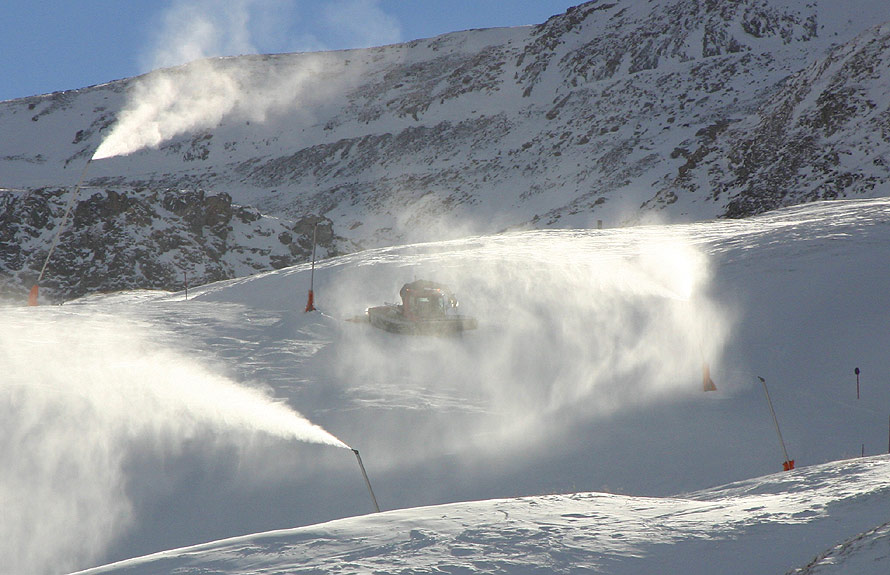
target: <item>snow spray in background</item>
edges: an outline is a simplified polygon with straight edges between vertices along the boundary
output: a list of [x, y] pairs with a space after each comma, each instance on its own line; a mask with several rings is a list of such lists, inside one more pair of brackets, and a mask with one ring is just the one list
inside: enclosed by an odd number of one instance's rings
[[128, 103], [110, 132], [93, 155], [94, 160], [130, 154], [145, 148], [156, 148], [166, 141], [186, 133], [214, 128], [228, 115], [251, 121], [264, 122], [269, 114], [297, 107], [305, 91], [308, 79], [317, 75], [323, 64], [323, 56], [307, 56], [285, 76], [270, 75], [262, 71], [259, 62], [251, 69], [241, 68], [235, 60], [217, 59], [200, 60], [177, 68], [154, 71], [140, 78], [132, 89]]
[[[499, 449], [510, 443], [524, 446], [553, 432], [564, 433], [579, 424], [655, 401], [670, 401], [701, 394], [702, 361], [718, 366], [732, 319], [709, 297], [707, 257], [676, 227], [640, 227], [608, 230], [542, 230], [380, 250], [380, 264], [391, 267], [386, 274], [363, 267], [338, 274], [352, 279], [324, 289], [334, 308], [356, 308], [355, 293], [396, 294], [400, 283], [421, 277], [450, 284], [461, 300], [461, 309], [479, 319], [479, 329], [456, 339], [398, 338], [361, 334], [350, 338], [350, 353], [343, 356], [336, 375], [350, 386], [364, 404], [384, 406], [411, 391], [418, 396], [475, 398], [476, 403], [465, 407], [462, 421], [452, 410], [453, 436], [442, 432], [445, 421], [425, 439], [449, 449], [463, 442], [481, 441]], [[487, 412], [489, 417], [473, 417], [471, 410]], [[378, 285], [383, 275], [389, 276], [387, 285]]]
[[[267, 65], [275, 57], [219, 58], [225, 55], [259, 53], [257, 45], [281, 53], [283, 47], [262, 45], [270, 38], [294, 38], [286, 23], [302, 20], [295, 14], [297, 3], [278, 0], [179, 0], [166, 11], [147, 64], [153, 71], [138, 79], [118, 120], [92, 157], [96, 160], [130, 154], [145, 148], [156, 148], [166, 141], [186, 133], [215, 128], [228, 115], [241, 120], [263, 122], [274, 113], [300, 114], [305, 100], [323, 101], [333, 90], [342, 93], [352, 81], [342, 74], [337, 82], [322, 77], [329, 61], [340, 61], [320, 53], [303, 53], [288, 67]], [[317, 25], [340, 33], [344, 27], [356, 33], [348, 41], [369, 46], [392, 43], [399, 39], [400, 31], [397, 24], [372, 3], [360, 1], [338, 2], [310, 16]], [[322, 48], [315, 39], [297, 38], [297, 44], [309, 44], [313, 50]]]
[[229, 2], [210, 0], [176, 1], [166, 12], [149, 65], [153, 68], [166, 67], [147, 74], [138, 79], [128, 95], [128, 103], [107, 135], [87, 163], [69, 199], [64, 215], [48, 250], [43, 266], [29, 296], [29, 305], [38, 306], [39, 287], [66, 223], [92, 161], [130, 154], [145, 148], [156, 148], [166, 141], [185, 133], [213, 128], [229, 115], [250, 121], [264, 122], [268, 115], [284, 111], [296, 114], [303, 97], [324, 98], [327, 90], [344, 88], [331, 82], [310, 82], [324, 68], [325, 56], [306, 54], [287, 70], [265, 65], [262, 59], [245, 63], [236, 58], [210, 58], [216, 54], [239, 54], [256, 52], [251, 42], [251, 23], [280, 21], [275, 12], [284, 8], [283, 3], [266, 0], [233, 0]]
[[0, 573], [66, 572], [86, 566], [101, 556], [116, 535], [122, 535], [133, 522], [133, 508], [126, 491], [126, 463], [133, 445], [150, 445], [162, 453], [176, 452], [187, 443], [210, 435], [239, 447], [256, 433], [292, 440], [349, 448], [343, 442], [282, 404], [251, 388], [243, 387], [158, 344], [147, 328], [128, 324], [119, 317], [77, 316], [48, 306], [39, 311], [4, 308], [0, 321], [0, 363], [4, 367], [0, 386], [0, 499], [3, 511], [0, 534]]

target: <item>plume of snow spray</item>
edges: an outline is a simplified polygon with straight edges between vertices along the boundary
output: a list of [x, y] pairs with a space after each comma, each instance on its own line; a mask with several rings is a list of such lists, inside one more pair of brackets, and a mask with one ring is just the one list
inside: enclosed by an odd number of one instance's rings
[[126, 491], [126, 461], [135, 445], [150, 445], [164, 453], [211, 433], [239, 445], [256, 433], [349, 449], [346, 444], [281, 403], [256, 390], [240, 385], [154, 342], [157, 336], [115, 317], [78, 317], [50, 307], [36, 310], [5, 309], [0, 322], [0, 359], [5, 373], [0, 385], [0, 493], [5, 519], [0, 525], [0, 571], [12, 573], [66, 572], [93, 562], [133, 523], [133, 508]]
[[[447, 402], [447, 396], [476, 399], [458, 418], [448, 402], [439, 408], [453, 412], [436, 423], [435, 433], [418, 444], [438, 444], [445, 450], [476, 440], [499, 449], [511, 444], [525, 446], [580, 425], [654, 402], [676, 400], [701, 394], [701, 358], [718, 363], [729, 331], [730, 318], [708, 295], [709, 278], [707, 257], [676, 228], [642, 227], [616, 230], [544, 230], [381, 250], [376, 261], [391, 268], [385, 272], [359, 269], [339, 271], [337, 285], [321, 286], [332, 306], [346, 310], [380, 302], [355, 302], [357, 292], [392, 298], [403, 282], [418, 278], [439, 280], [451, 286], [461, 300], [461, 311], [478, 317], [479, 329], [455, 340], [407, 340], [393, 346], [389, 338], [356, 336], [336, 370], [336, 375], [372, 406], [379, 400], [381, 407], [414, 395], [429, 401]], [[491, 413], [491, 417], [475, 418], [471, 409]]]
[[[323, 100], [332, 90], [342, 91], [351, 80], [342, 75], [340, 83], [320, 79], [321, 74], [334, 58], [321, 54], [302, 54], [286, 67], [273, 65], [262, 58], [240, 59], [218, 57], [231, 54], [255, 54], [254, 36], [285, 36], [281, 31], [269, 34], [267, 28], [274, 28], [291, 15], [290, 3], [279, 0], [232, 0], [225, 2], [206, 0], [177, 1], [166, 13], [149, 66], [154, 70], [137, 80], [129, 95], [128, 102], [112, 129], [93, 155], [96, 160], [131, 154], [145, 148], [156, 148], [166, 141], [186, 133], [215, 128], [227, 117], [263, 122], [271, 114], [300, 111], [302, 102], [311, 99]], [[374, 3], [365, 0], [340, 1], [333, 13], [329, 6], [322, 16], [331, 26], [341, 22], [334, 14], [361, 14], [362, 40], [368, 43], [393, 41], [398, 38], [398, 26], [387, 18]]]
[[240, 68], [235, 62], [222, 59], [199, 60], [180, 67], [155, 71], [139, 79], [133, 88], [128, 103], [110, 132], [93, 155], [94, 160], [130, 154], [145, 148], [156, 148], [166, 141], [182, 134], [215, 127], [228, 115], [253, 121], [265, 121], [268, 115], [298, 105], [304, 95], [309, 80], [317, 75], [323, 65], [323, 56], [306, 56], [293, 68], [283, 75], [267, 70], [259, 72], [260, 64], [251, 69]]

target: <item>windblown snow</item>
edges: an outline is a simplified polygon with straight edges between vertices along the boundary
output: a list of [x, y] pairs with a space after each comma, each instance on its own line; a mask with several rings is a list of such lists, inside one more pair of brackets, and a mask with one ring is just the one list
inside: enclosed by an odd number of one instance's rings
[[[320, 261], [315, 271], [316, 312], [303, 314], [310, 266], [299, 266], [180, 293], [127, 292], [34, 309], [5, 308], [4, 319], [17, 325], [18, 341], [4, 340], [3, 355], [25, 354], [40, 326], [66, 326], [114, 317], [115, 329], [143, 333], [142, 350], [171, 349], [184, 365], [200, 367], [292, 407], [315, 424], [361, 450], [384, 515], [364, 516], [372, 508], [354, 459], [345, 450], [284, 440], [267, 433], [214, 426], [131, 428], [129, 434], [105, 433], [102, 410], [87, 411], [82, 401], [48, 403], [38, 435], [15, 434], [34, 413], [20, 410], [62, 383], [75, 395], [113, 365], [122, 394], [155, 368], [138, 363], [140, 348], [84, 359], [59, 382], [47, 379], [5, 390], [2, 499], [47, 502], [39, 515], [17, 506], [20, 532], [6, 524], [4, 562], [23, 572], [63, 572], [160, 551], [93, 571], [105, 573], [418, 572], [784, 573], [793, 568], [822, 569], [873, 556], [874, 573], [885, 572], [890, 460], [885, 457], [890, 394], [880, 378], [887, 372], [885, 247], [890, 239], [890, 200], [820, 202], [744, 220], [598, 230], [531, 231], [372, 250]], [[463, 311], [479, 318], [480, 328], [459, 338], [409, 338], [348, 321], [370, 305], [394, 299], [402, 282], [433, 275], [456, 288]], [[59, 435], [56, 427], [78, 413], [90, 420], [91, 438], [113, 454], [72, 474], [63, 454], [84, 442], [75, 427]], [[782, 453], [757, 376], [766, 378], [795, 471], [781, 473]], [[98, 470], [114, 479], [105, 493], [72, 489]], [[717, 392], [702, 392], [701, 361], [709, 362]], [[22, 470], [21, 449], [39, 450], [56, 463], [37, 458]], [[14, 549], [23, 536], [30, 543], [29, 563]], [[136, 395], [122, 407], [145, 408]], [[854, 367], [862, 368], [858, 401]]]

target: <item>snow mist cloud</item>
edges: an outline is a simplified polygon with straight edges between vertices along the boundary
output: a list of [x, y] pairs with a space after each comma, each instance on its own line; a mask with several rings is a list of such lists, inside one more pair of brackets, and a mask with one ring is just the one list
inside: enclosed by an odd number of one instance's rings
[[[333, 86], [318, 79], [325, 68], [325, 54], [305, 54], [286, 71], [260, 58], [245, 60], [219, 57], [225, 55], [253, 54], [269, 50], [275, 38], [289, 51], [296, 47], [285, 40], [291, 32], [285, 22], [297, 20], [297, 3], [280, 0], [188, 0], [176, 2], [164, 15], [147, 65], [154, 70], [138, 79], [131, 90], [127, 104], [109, 133], [93, 155], [93, 160], [131, 154], [145, 148], [156, 148], [168, 140], [187, 133], [215, 128], [226, 117], [264, 123], [270, 115], [298, 111], [306, 98], [322, 99]], [[352, 43], [383, 43], [398, 40], [399, 26], [370, 0], [348, 0], [325, 5], [320, 18], [330, 29], [342, 32], [343, 22], [361, 22], [362, 33]], [[325, 47], [318, 38], [310, 34], [298, 36], [299, 42], [320, 50]]]
[[65, 572], [84, 567], [101, 557], [116, 535], [122, 535], [133, 523], [133, 505], [127, 494], [127, 460], [135, 455], [144, 456], [147, 445], [161, 457], [208, 438], [221, 445], [245, 446], [257, 434], [347, 448], [344, 443], [282, 404], [253, 389], [242, 386], [155, 342], [158, 335], [114, 317], [78, 317], [51, 307], [4, 310], [0, 324], [0, 356], [4, 372], [0, 387], [0, 499], [5, 517], [0, 526], [0, 571], [7, 573]]
[[[420, 451], [438, 443], [446, 451], [479, 442], [493, 449], [528, 447], [554, 434], [569, 433], [573, 425], [582, 425], [658, 401], [674, 401], [702, 396], [702, 362], [719, 363], [732, 319], [708, 295], [708, 260], [678, 227], [641, 227], [611, 230], [544, 230], [379, 250], [376, 261], [388, 271], [340, 271], [354, 279], [335, 286], [319, 287], [318, 293], [334, 299], [335, 308], [359, 307], [354, 294], [375, 293], [379, 299], [362, 303], [371, 306], [394, 300], [402, 283], [420, 278], [449, 283], [461, 300], [461, 311], [478, 317], [480, 328], [459, 338], [439, 339], [355, 335], [337, 373], [367, 405], [385, 406], [411, 393], [451, 407]], [[448, 402], [448, 396], [472, 399], [459, 407]], [[415, 441], [422, 444], [423, 431], [417, 430]], [[441, 430], [454, 427], [451, 438]], [[447, 418], [463, 422], [449, 426]]]

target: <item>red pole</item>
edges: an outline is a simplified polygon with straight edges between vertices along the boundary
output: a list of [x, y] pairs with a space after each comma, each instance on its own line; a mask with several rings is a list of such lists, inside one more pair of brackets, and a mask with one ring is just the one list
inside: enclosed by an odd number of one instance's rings
[[316, 252], [317, 231], [318, 221], [315, 224], [313, 235], [313, 242], [312, 261], [310, 281], [310, 286], [307, 303], [304, 313], [306, 312], [315, 311], [314, 302], [314, 294], [313, 290], [314, 286], [314, 275]]
[[38, 296], [39, 288], [36, 283], [31, 289], [29, 294], [28, 305], [31, 306], [38, 306]]

